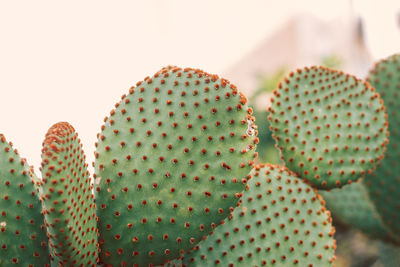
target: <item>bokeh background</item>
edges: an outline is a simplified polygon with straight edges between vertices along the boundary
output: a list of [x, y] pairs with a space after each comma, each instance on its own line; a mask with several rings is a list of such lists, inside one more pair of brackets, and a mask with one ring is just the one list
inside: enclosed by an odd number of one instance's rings
[[[323, 65], [344, 70], [363, 79], [375, 61], [400, 51], [400, 2], [396, 0], [339, 0], [331, 1], [311, 0], [293, 1], [251, 0], [247, 1], [225, 0], [180, 1], [176, 0], [117, 1], [6, 1], [0, 0], [0, 132], [6, 136], [37, 171], [40, 164], [41, 144], [48, 128], [57, 121], [69, 121], [79, 133], [89, 162], [93, 161], [94, 144], [104, 118], [120, 98], [132, 85], [167, 65], [200, 68], [227, 78], [246, 94], [255, 111], [261, 143], [259, 147], [260, 161], [279, 163], [267, 126], [266, 113], [271, 92], [277, 85], [280, 79], [291, 70], [311, 65]], [[360, 232], [337, 225], [338, 251], [337, 267], [378, 266], [376, 241], [370, 240]]]

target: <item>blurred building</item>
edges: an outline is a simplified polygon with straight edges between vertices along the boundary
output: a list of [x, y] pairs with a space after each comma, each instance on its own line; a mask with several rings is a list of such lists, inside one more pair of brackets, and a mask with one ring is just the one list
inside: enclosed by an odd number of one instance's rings
[[231, 77], [232, 81], [248, 96], [252, 95], [259, 87], [261, 77], [272, 73], [283, 66], [285, 66], [290, 70], [312, 65], [321, 65], [324, 59], [331, 57], [338, 58], [340, 62], [340, 69], [360, 77], [364, 77], [372, 63], [372, 57], [368, 52], [365, 45], [361, 21], [352, 14], [351, 10], [347, 10], [342, 17], [331, 21], [324, 21], [308, 14], [297, 15], [290, 20], [271, 36], [267, 38], [261, 44], [226, 71], [224, 77]]

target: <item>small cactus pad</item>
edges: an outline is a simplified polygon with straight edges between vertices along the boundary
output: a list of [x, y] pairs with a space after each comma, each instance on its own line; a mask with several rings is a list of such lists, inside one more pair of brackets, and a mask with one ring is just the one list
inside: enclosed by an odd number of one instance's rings
[[46, 232], [44, 224], [44, 218], [41, 213], [42, 207], [38, 196], [36, 190], [33, 172], [27, 164], [25, 160], [20, 158], [17, 151], [12, 148], [12, 144], [7, 142], [4, 136], [0, 133], [0, 266], [46, 266], [50, 261]]
[[328, 191], [321, 191], [319, 192], [325, 200], [327, 208], [331, 211], [334, 222], [338, 220], [344, 224], [354, 227], [367, 234], [374, 237], [392, 241], [394, 236], [385, 228], [381, 218], [370, 198], [362, 180], [358, 182]]
[[235, 87], [226, 80], [199, 70], [167, 67], [131, 88], [106, 119], [99, 137], [95, 154], [96, 190], [96, 201], [98, 209], [101, 253], [101, 262], [129, 266], [136, 265], [161, 264], [194, 246], [229, 214], [230, 208], [235, 206], [244, 188], [250, 172], [257, 142], [257, 132], [251, 110], [246, 104], [246, 99]]
[[274, 139], [288, 168], [307, 180], [319, 189], [328, 189], [341, 186], [356, 180], [373, 170], [378, 162], [383, 156], [387, 139], [387, 124], [384, 104], [379, 95], [368, 83], [358, 80], [353, 76], [334, 70], [323, 67], [312, 67], [298, 70], [289, 74], [274, 92], [269, 118]]
[[50, 239], [49, 243], [51, 251], [55, 261], [64, 266], [96, 266], [98, 257], [98, 232], [96, 226], [96, 221], [94, 197], [92, 190], [93, 186], [88, 172], [84, 153], [76, 132], [72, 126], [65, 122], [54, 124], [48, 131], [43, 145], [42, 156], [42, 167], [41, 167], [43, 179], [42, 188], [43, 195], [41, 197], [43, 204], [48, 235]]
[[368, 78], [369, 81], [381, 95], [385, 102], [389, 120], [390, 142], [387, 147], [387, 151], [384, 158], [377, 168], [375, 173], [366, 176], [366, 185], [372, 199], [385, 224], [400, 238], [400, 144], [400, 54], [390, 57], [378, 63], [371, 71]]
[[296, 177], [294, 173], [289, 172], [285, 167], [266, 165], [257, 167], [253, 170], [251, 179], [242, 197], [241, 205], [237, 207], [225, 222], [188, 254], [184, 256], [184, 263], [189, 266], [323, 266], [333, 266], [335, 248], [334, 229], [331, 224], [330, 212], [325, 209], [323, 200], [312, 187]]

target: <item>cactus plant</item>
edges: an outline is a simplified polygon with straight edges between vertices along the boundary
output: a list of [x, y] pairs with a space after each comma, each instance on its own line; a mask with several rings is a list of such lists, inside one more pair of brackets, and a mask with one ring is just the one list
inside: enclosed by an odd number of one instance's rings
[[203, 241], [189, 254], [184, 257], [184, 263], [191, 266], [267, 266], [271, 265], [282, 266], [332, 266], [335, 258], [334, 253], [336, 245], [333, 237], [334, 229], [331, 224], [330, 213], [326, 210], [322, 199], [311, 186], [303, 182], [287, 169], [279, 166], [266, 165], [255, 167], [252, 172], [252, 177], [243, 195], [241, 204], [222, 225], [214, 230], [213, 234]]
[[[0, 182], [5, 184], [1, 201], [0, 240], [0, 266], [19, 263], [37, 266], [49, 265], [50, 257], [52, 266], [95, 266], [99, 263], [108, 266], [154, 266], [158, 264], [200, 266], [224, 265], [333, 266], [336, 245], [330, 214], [316, 188], [333, 190], [322, 194], [332, 203], [331, 208], [343, 221], [398, 243], [397, 199], [392, 206], [382, 194], [398, 194], [398, 178], [390, 170], [397, 170], [392, 160], [398, 153], [396, 140], [386, 159], [379, 165], [385, 150], [388, 126], [383, 101], [370, 84], [338, 71], [321, 67], [305, 68], [292, 73], [276, 88], [268, 117], [276, 144], [287, 166], [254, 165], [258, 140], [254, 118], [244, 96], [229, 81], [196, 69], [168, 67], [132, 87], [105, 119], [96, 143], [94, 189], [81, 144], [73, 127], [66, 122], [54, 124], [46, 135], [42, 152], [42, 179], [38, 179], [1, 135]], [[397, 125], [394, 101], [400, 78], [391, 72], [399, 70], [398, 59], [394, 57], [378, 65], [377, 70], [372, 72], [369, 80], [377, 87], [390, 87], [383, 94], [390, 106], [393, 125]], [[20, 234], [20, 220], [26, 213], [33, 218], [24, 230], [34, 233], [35, 239], [27, 233]], [[352, 183], [366, 175], [367, 194], [362, 183]], [[377, 174], [380, 178], [371, 174], [376, 166], [382, 168]], [[397, 137], [397, 128], [391, 126], [392, 136]], [[9, 205], [12, 196], [17, 198], [16, 205]], [[11, 242], [15, 234], [20, 242]], [[42, 216], [37, 191], [42, 202]], [[22, 206], [18, 203], [29, 203], [28, 208]]]
[[20, 157], [17, 151], [13, 149], [12, 144], [7, 142], [4, 135], [0, 134], [0, 235], [0, 266], [44, 266], [49, 264], [50, 258], [48, 247], [43, 215], [41, 213], [41, 205], [36, 188], [37, 179], [31, 168], [24, 159]]
[[385, 110], [382, 99], [372, 86], [348, 74], [323, 67], [312, 67], [298, 70], [289, 74], [274, 92], [269, 118], [274, 137], [287, 167], [306, 179], [316, 187], [320, 189], [328, 189], [342, 186], [358, 179], [374, 169], [377, 163], [383, 156], [387, 140], [387, 124]]
[[399, 102], [400, 98], [400, 54], [392, 56], [377, 63], [373, 69], [369, 72], [368, 80], [382, 96], [386, 105], [388, 114], [390, 137], [390, 141], [385, 158], [381, 163], [374, 174], [366, 176], [366, 183], [370, 196], [387, 227], [391, 230], [396, 238], [400, 240], [400, 216], [399, 212], [400, 202], [400, 167], [399, 163], [400, 149], [400, 131], [399, 133], [400, 120], [398, 112], [400, 106]]
[[130, 265], [161, 264], [169, 259], [173, 259], [192, 247], [215, 228], [229, 213], [236, 204], [245, 186], [255, 153], [255, 147], [258, 141], [251, 110], [246, 104], [246, 98], [229, 81], [196, 69], [183, 69], [176, 67], [167, 67], [131, 88], [106, 119], [98, 140], [95, 156], [97, 214], [99, 218], [101, 261], [106, 264]]
[[97, 222], [95, 210], [94, 196], [92, 192], [93, 185], [91, 183], [90, 176], [87, 170], [87, 166], [80, 141], [73, 127], [69, 124], [65, 122], [54, 124], [47, 132], [46, 137], [43, 143], [42, 156], [42, 164], [41, 168], [43, 180], [41, 187], [43, 194], [41, 198], [43, 205], [50, 249], [53, 257], [54, 263], [63, 266], [96, 266], [98, 259], [98, 233], [96, 224]]

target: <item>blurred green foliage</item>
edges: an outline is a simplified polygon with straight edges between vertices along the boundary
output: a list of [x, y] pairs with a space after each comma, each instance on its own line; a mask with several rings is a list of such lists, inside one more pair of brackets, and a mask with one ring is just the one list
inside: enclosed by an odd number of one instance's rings
[[256, 117], [256, 123], [258, 127], [258, 136], [260, 141], [257, 147], [257, 151], [259, 155], [258, 163], [267, 163], [276, 164], [280, 163], [279, 155], [275, 146], [275, 142], [272, 137], [271, 132], [269, 129], [269, 124], [267, 118], [268, 114], [266, 110], [264, 111], [256, 111], [252, 114]]
[[[256, 119], [256, 123], [258, 126], [258, 135], [260, 142], [257, 147], [257, 151], [259, 154], [259, 163], [263, 163], [280, 164], [279, 155], [275, 146], [275, 142], [272, 137], [267, 117], [269, 115], [265, 107], [264, 110], [255, 110], [253, 114]], [[276, 88], [279, 83], [284, 77], [288, 70], [287, 66], [282, 66], [270, 75], [266, 75], [261, 78], [261, 82], [259, 87], [249, 100], [251, 105], [256, 108], [256, 100], [260, 97], [267, 97], [263, 94], [271, 94], [274, 89]], [[266, 103], [270, 100], [265, 99]]]
[[250, 97], [249, 102], [250, 100], [250, 104], [254, 104], [256, 99], [261, 95], [264, 93], [271, 93], [277, 86], [287, 73], [288, 71], [288, 67], [286, 66], [282, 66], [272, 73], [272, 74], [268, 75], [264, 75], [260, 77], [261, 82], [260, 83], [259, 87], [254, 94]]
[[326, 56], [325, 56], [321, 58], [321, 62], [320, 63], [321, 65], [329, 68], [338, 69], [342, 67], [343, 63], [342, 59], [338, 56], [334, 54]]

